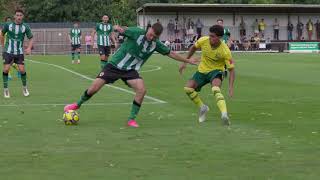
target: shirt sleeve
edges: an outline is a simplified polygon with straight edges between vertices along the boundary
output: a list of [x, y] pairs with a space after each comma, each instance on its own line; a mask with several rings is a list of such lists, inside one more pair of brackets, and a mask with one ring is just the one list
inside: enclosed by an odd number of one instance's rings
[[99, 23], [96, 23], [95, 31], [98, 31], [99, 29]]
[[124, 31], [123, 36], [130, 38], [134, 38], [136, 33], [137, 35], [141, 30], [139, 28], [133, 27], [129, 27]]
[[26, 35], [28, 39], [34, 38], [33, 37], [33, 35], [29, 26], [26, 26]]
[[228, 49], [225, 55], [225, 62], [227, 69], [233, 69], [234, 67], [234, 63], [231, 53], [232, 52]]
[[155, 51], [156, 51], [163, 55], [168, 55], [170, 52], [171, 51], [170, 48], [169, 48], [163, 44], [163, 43], [158, 40], [156, 42], [156, 47]]
[[197, 49], [200, 49], [202, 46], [205, 40], [205, 37], [202, 37], [196, 41], [195, 44], [194, 44]]
[[114, 25], [110, 24], [110, 33], [113, 32], [113, 26]]

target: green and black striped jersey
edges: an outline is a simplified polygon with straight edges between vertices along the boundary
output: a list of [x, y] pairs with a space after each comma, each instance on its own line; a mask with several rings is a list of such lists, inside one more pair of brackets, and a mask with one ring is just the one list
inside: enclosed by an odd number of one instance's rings
[[120, 47], [112, 57], [109, 63], [121, 70], [136, 70], [138, 71], [153, 53], [155, 51], [159, 52], [160, 54], [167, 55], [170, 53], [170, 49], [157, 39], [153, 41], [148, 41], [145, 36], [146, 32], [145, 30], [135, 27], [130, 27], [122, 34], [127, 38]]
[[80, 45], [81, 43], [81, 30], [78, 28], [72, 28], [70, 31], [69, 35], [70, 35], [71, 40], [71, 44], [74, 45]]
[[8, 53], [17, 55], [22, 54], [23, 54], [23, 45], [25, 36], [27, 36], [28, 39], [30, 39], [34, 36], [33, 35], [29, 26], [24, 23], [18, 24], [13, 23], [15, 22], [11, 22], [6, 24], [5, 24], [2, 30], [2, 35], [5, 36], [5, 44], [4, 51]]
[[112, 33], [113, 29], [112, 24], [108, 23], [104, 24], [105, 23], [97, 23], [96, 27], [97, 39], [97, 45], [104, 46], [108, 46], [112, 45], [110, 43], [110, 34]]

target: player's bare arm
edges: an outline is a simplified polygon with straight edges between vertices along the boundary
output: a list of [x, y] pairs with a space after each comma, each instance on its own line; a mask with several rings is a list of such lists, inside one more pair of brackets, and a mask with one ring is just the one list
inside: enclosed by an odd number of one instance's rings
[[33, 38], [30, 38], [28, 44], [27, 49], [26, 47], [25, 51], [27, 55], [31, 54], [31, 50], [33, 46]]
[[70, 34], [68, 34], [68, 38], [71, 45], [72, 42]]
[[114, 28], [116, 32], [117, 31], [120, 33], [124, 33], [127, 28], [128, 27], [123, 26], [125, 27], [118, 26], [120, 25], [116, 25], [112, 28]]
[[[229, 97], [233, 97], [234, 87], [235, 73], [235, 69], [233, 68], [232, 68], [228, 69], [228, 70], [230, 74], [229, 77]], [[234, 63], [234, 62], [232, 59], [231, 61]]]
[[113, 31], [110, 36], [112, 41], [115, 46], [116, 50], [118, 47], [118, 45], [115, 37], [115, 33]]
[[191, 58], [186, 58], [180, 55], [173, 51], [172, 51], [168, 54], [168, 58], [169, 57], [176, 60], [184, 63], [187, 64], [187, 63], [195, 65], [198, 63], [197, 59], [192, 58], [190, 57]]
[[[188, 52], [187, 59], [191, 58], [196, 51], [198, 49], [194, 46], [196, 45], [192, 45], [189, 50]], [[179, 70], [180, 74], [182, 74], [184, 70], [185, 69], [187, 64], [186, 63], [182, 63], [181, 65], [180, 63]]]

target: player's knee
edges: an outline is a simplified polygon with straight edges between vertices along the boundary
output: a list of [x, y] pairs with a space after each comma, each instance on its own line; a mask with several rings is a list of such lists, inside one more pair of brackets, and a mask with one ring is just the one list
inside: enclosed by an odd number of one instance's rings
[[141, 95], [144, 96], [147, 92], [145, 88], [140, 88], [140, 90], [139, 88], [137, 92]]

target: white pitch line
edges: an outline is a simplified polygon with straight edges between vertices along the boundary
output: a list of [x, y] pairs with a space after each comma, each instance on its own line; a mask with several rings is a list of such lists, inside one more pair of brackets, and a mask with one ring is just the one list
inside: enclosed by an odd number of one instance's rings
[[161, 70], [161, 67], [159, 66], [150, 65], [146, 65], [144, 66], [149, 66], [154, 67], [154, 69], [146, 70], [138, 71], [141, 73], [149, 72], [153, 72], [156, 71]]
[[[47, 103], [43, 104], [0, 104], [0, 107], [13, 107], [30, 106], [64, 106], [67, 104], [55, 103], [51, 103], [53, 104]], [[130, 105], [133, 103], [124, 103], [118, 102], [120, 103], [96, 103], [84, 104], [81, 106], [103, 106], [120, 105]], [[160, 104], [157, 102], [145, 102], [142, 104]]]
[[[76, 75], [88, 80], [93, 81], [94, 79], [79, 73], [66, 68], [65, 67], [54, 64], [43, 62], [36, 61], [28, 59], [28, 61], [35, 63], [41, 64], [45, 64], [46, 65], [55, 67], [59, 69], [61, 69]], [[125, 92], [130, 94], [135, 95], [135, 92], [130, 91], [126, 89], [125, 89], [115, 86], [107, 84], [106, 85], [106, 86]], [[166, 103], [168, 102], [149, 96], [145, 96], [146, 99], [152, 100], [160, 104]]]

